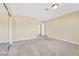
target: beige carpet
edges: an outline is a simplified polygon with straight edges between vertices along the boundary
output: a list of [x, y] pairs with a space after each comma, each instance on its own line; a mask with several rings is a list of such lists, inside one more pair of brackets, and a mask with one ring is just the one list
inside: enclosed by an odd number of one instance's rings
[[79, 56], [79, 46], [74, 44], [69, 43], [62, 41], [54, 39], [46, 38], [47, 39], [44, 38], [42, 39], [35, 39], [23, 41], [14, 42], [12, 46], [10, 48], [8, 55], [11, 56]]

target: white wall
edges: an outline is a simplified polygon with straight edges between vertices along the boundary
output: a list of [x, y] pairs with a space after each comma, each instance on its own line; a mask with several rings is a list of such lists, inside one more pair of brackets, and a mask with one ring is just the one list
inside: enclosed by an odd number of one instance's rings
[[24, 16], [17, 16], [17, 15], [13, 17], [13, 22], [12, 20], [13, 24], [12, 26], [13, 30], [13, 40], [16, 40], [14, 41], [19, 40], [24, 40], [36, 38], [38, 34], [38, 22], [36, 18]]
[[79, 11], [66, 15], [53, 19], [46, 21], [45, 25], [46, 23], [46, 36], [47, 34], [50, 38], [54, 38], [67, 41], [77, 43], [79, 44]]
[[8, 42], [8, 16], [6, 14], [2, 13], [0, 13], [0, 43], [4, 42]]
[[[37, 19], [33, 17], [23, 16], [18, 16], [20, 15], [16, 16], [18, 15], [13, 15], [12, 20], [12, 40], [15, 41], [24, 40], [31, 39], [35, 39], [37, 37], [38, 33], [38, 23]], [[9, 36], [8, 38], [9, 33], [8, 30], [9, 32], [8, 23], [8, 15], [4, 14], [5, 13], [0, 13], [0, 43], [7, 42], [9, 42]]]

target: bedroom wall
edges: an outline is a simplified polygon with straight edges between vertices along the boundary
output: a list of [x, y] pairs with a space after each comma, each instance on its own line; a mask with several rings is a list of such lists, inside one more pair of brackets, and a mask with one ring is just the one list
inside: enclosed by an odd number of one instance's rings
[[51, 19], [45, 22], [46, 26], [46, 35], [51, 38], [56, 38], [57, 39], [66, 41], [74, 43], [79, 44], [79, 11], [75, 12], [59, 17], [54, 19]]
[[4, 13], [0, 12], [0, 43], [4, 42], [8, 42], [8, 16]]
[[21, 40], [33, 39], [37, 37], [38, 33], [38, 28], [37, 30], [38, 23], [37, 19], [33, 17], [24, 16], [20, 16], [18, 15], [17, 17], [17, 15], [13, 17], [13, 22], [12, 20], [13, 24], [13, 27], [12, 25], [13, 31], [13, 36], [12, 34], [13, 38], [14, 41]]
[[[38, 23], [37, 19], [33, 17], [23, 16], [18, 16], [20, 15], [16, 16], [18, 15], [13, 15], [12, 18], [12, 37], [13, 41], [25, 40], [30, 39], [35, 39], [37, 37], [38, 33]], [[0, 13], [0, 43], [7, 42], [9, 42], [8, 34], [9, 35], [8, 29], [9, 31], [8, 24], [8, 15], [4, 13]]]

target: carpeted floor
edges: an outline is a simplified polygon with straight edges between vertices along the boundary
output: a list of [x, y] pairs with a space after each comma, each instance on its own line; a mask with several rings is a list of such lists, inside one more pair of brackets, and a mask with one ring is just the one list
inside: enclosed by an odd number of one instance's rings
[[41, 39], [37, 39], [27, 40], [14, 42], [12, 46], [10, 48], [8, 52], [8, 45], [9, 47], [8, 43], [2, 44], [0, 44], [0, 56], [4, 56], [2, 55], [6, 56], [4, 55], [11, 56], [79, 56], [79, 45], [74, 45], [76, 44], [69, 43], [62, 41], [54, 39], [47, 38], [43, 38]]
[[54, 39], [46, 38], [47, 39], [43, 38], [45, 39], [35, 39], [23, 41], [14, 42], [10, 49], [9, 53], [7, 54], [10, 56], [79, 56], [79, 46], [74, 44], [69, 43], [62, 41]]
[[6, 56], [8, 54], [8, 50], [9, 44], [7, 43], [0, 43], [0, 56]]

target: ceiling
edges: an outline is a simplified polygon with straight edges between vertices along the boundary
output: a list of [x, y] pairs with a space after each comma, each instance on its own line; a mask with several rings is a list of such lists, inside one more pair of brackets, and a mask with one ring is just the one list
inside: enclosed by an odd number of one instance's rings
[[[47, 7], [52, 5], [54, 3], [10, 3], [11, 9], [14, 14], [24, 16], [30, 16], [35, 17], [40, 21], [45, 21], [49, 19], [58, 17], [69, 13], [74, 12], [79, 10], [79, 3], [59, 3], [60, 5], [57, 9], [47, 10], [46, 12], [45, 8], [47, 8]], [[2, 10], [1, 5], [0, 3], [0, 11], [3, 11], [4, 7]]]
[[0, 3], [0, 12], [1, 12], [5, 13], [6, 11], [6, 10], [2, 3]]

